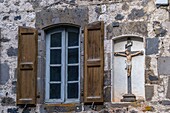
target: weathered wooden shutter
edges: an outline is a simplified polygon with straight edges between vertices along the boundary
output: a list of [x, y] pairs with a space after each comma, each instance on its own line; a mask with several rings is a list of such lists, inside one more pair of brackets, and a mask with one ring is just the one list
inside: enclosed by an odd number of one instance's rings
[[18, 47], [19, 48], [18, 55], [18, 68], [17, 85], [17, 104], [36, 104], [36, 89], [37, 71], [37, 51], [38, 35], [37, 30], [33, 28], [23, 27], [19, 27], [18, 34], [19, 32], [19, 36]]
[[85, 55], [84, 62], [85, 62], [84, 65], [84, 102], [103, 102], [103, 85], [104, 67], [104, 23], [102, 22], [95, 22], [90, 24], [85, 27], [85, 33], [84, 31], [85, 36], [84, 43], [84, 57]]

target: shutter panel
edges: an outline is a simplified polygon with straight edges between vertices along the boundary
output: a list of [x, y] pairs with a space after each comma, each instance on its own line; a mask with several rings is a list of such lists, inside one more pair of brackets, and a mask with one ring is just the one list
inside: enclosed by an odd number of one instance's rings
[[84, 56], [85, 54], [84, 63], [85, 68], [84, 71], [84, 101], [85, 103], [96, 102], [103, 102], [103, 85], [104, 67], [104, 23], [102, 22], [95, 22], [90, 24], [85, 27], [85, 31], [84, 48]]
[[37, 30], [33, 28], [23, 27], [19, 27], [18, 34], [19, 32], [19, 36], [18, 49], [19, 47], [18, 56], [18, 68], [17, 85], [17, 104], [36, 104], [36, 89], [37, 71], [37, 52], [38, 34]]

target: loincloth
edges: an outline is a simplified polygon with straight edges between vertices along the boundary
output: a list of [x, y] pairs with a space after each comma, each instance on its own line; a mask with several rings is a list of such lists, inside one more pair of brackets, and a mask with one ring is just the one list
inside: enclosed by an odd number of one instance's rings
[[126, 68], [128, 69], [132, 67], [132, 62], [126, 62]]

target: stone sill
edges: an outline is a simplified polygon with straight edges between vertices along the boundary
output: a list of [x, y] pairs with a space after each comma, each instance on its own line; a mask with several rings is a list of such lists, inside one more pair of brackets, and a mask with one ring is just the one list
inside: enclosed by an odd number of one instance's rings
[[45, 103], [44, 105], [45, 107], [54, 106], [66, 107], [70, 107], [80, 105], [77, 103], [73, 103], [75, 104], [70, 103], [66, 104], [68, 103]]

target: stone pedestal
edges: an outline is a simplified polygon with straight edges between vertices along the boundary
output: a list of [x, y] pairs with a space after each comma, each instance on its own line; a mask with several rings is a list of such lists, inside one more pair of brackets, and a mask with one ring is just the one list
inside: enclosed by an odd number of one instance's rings
[[136, 100], [136, 96], [133, 94], [125, 94], [124, 96], [123, 94], [123, 99], [121, 99], [121, 102], [135, 102]]

